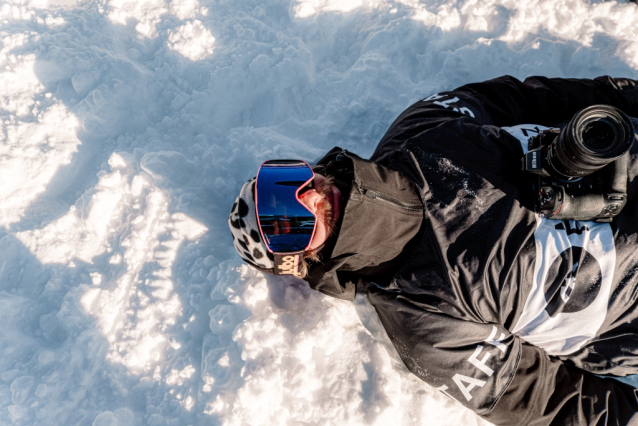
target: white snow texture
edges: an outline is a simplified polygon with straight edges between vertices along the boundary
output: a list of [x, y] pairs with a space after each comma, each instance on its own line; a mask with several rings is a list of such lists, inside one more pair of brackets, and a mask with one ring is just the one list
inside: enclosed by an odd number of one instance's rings
[[199, 425], [483, 425], [488, 423], [409, 374], [398, 360], [365, 296], [351, 303], [326, 298], [301, 280], [267, 277], [246, 267], [235, 253], [226, 220], [234, 198], [262, 161], [272, 158], [300, 158], [313, 162], [337, 144], [367, 158], [395, 117], [411, 103], [430, 94], [506, 74], [517, 76], [590, 77], [608, 75], [638, 78], [638, 7], [626, 0], [181, 0], [4, 0], [0, 9], [0, 425], [176, 426]]

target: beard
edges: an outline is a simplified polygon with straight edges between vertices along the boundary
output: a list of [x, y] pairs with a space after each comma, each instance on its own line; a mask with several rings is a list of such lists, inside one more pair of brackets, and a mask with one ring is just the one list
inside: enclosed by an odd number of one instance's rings
[[328, 236], [332, 235], [335, 225], [332, 202], [334, 201], [332, 187], [334, 180], [332, 176], [327, 176], [320, 186], [319, 191], [323, 197], [321, 201], [319, 202], [317, 212], [317, 219], [323, 222]]
[[[325, 227], [328, 236], [332, 235], [334, 231], [335, 225], [332, 202], [333, 202], [333, 193], [332, 186], [335, 179], [331, 176], [326, 176], [325, 179], [317, 189], [319, 193], [323, 196], [318, 205], [316, 216], [316, 221], [322, 221]], [[307, 249], [304, 254], [302, 265], [302, 276], [305, 277], [308, 272], [309, 266], [309, 262], [314, 263], [318, 263], [321, 261], [319, 253], [325, 245], [325, 241], [322, 245], [314, 249]]]

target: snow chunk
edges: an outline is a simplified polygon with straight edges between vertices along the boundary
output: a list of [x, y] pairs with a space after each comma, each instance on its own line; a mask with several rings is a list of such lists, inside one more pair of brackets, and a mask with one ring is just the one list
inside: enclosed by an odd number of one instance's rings
[[44, 351], [38, 355], [38, 363], [41, 365], [45, 365], [50, 363], [54, 361], [55, 357], [55, 356], [54, 352], [46, 350]]
[[218, 334], [231, 331], [234, 329], [237, 324], [234, 313], [235, 308], [231, 306], [225, 305], [218, 305], [209, 311], [210, 321], [210, 328], [213, 333]]
[[92, 69], [94, 70], [82, 71], [77, 73], [72, 77], [71, 82], [74, 89], [81, 97], [85, 96], [88, 92], [94, 88], [101, 75], [100, 70]]
[[[411, 0], [400, 0], [398, 1], [412, 8], [412, 19], [416, 21], [420, 21], [429, 26], [435, 26], [440, 28], [444, 31], [449, 31], [458, 28], [463, 22], [463, 18], [455, 5], [445, 4], [439, 6], [437, 10], [433, 11], [429, 10], [427, 5]], [[471, 12], [467, 14], [473, 16], [470, 25], [473, 29], [484, 24], [478, 21]]]
[[13, 419], [18, 419], [22, 418], [23, 414], [23, 410], [20, 406], [16, 405], [10, 405], [8, 408], [9, 413]]
[[348, 12], [360, 7], [364, 4], [364, 0], [306, 0], [300, 2], [294, 6], [294, 10], [296, 18], [306, 18], [317, 13], [332, 12]]
[[47, 9], [51, 8], [55, 9], [60, 8], [68, 8], [70, 9], [75, 7], [79, 4], [83, 2], [83, 0], [29, 0], [29, 5], [39, 9]]
[[170, 5], [171, 13], [175, 15], [179, 19], [184, 20], [197, 18], [196, 17], [198, 14], [203, 15], [207, 14], [207, 8], [200, 8], [199, 0], [173, 0]]
[[195, 401], [193, 397], [191, 396], [186, 397], [181, 403], [184, 408], [185, 408], [189, 411], [193, 408]]
[[98, 272], [91, 272], [90, 275], [92, 282], [94, 285], [99, 286], [102, 282], [102, 275]]
[[301, 18], [306, 18], [316, 13], [316, 10], [310, 2], [306, 1], [300, 3], [294, 7], [295, 15], [296, 17]]
[[12, 4], [4, 3], [0, 8], [0, 17], [5, 19], [20, 20], [30, 20], [34, 18], [35, 12], [29, 8], [18, 4]]
[[135, 28], [142, 36], [153, 38], [156, 36], [156, 26], [161, 20], [162, 16], [168, 12], [166, 1], [162, 0], [145, 0], [140, 1], [134, 0], [113, 0], [109, 2], [110, 11], [108, 13], [108, 17], [112, 22], [126, 26], [128, 20], [132, 19], [138, 22]]
[[117, 426], [133, 426], [134, 424], [135, 416], [133, 412], [129, 408], [123, 407], [113, 411], [113, 413], [118, 422]]
[[59, 16], [55, 17], [49, 15], [44, 19], [45, 24], [49, 26], [50, 27], [60, 26], [66, 23], [66, 22], [63, 17]]
[[12, 383], [10, 387], [11, 393], [11, 403], [18, 405], [23, 404], [27, 399], [33, 387], [35, 381], [34, 377], [30, 376], [24, 376], [16, 378]]
[[178, 28], [175, 32], [169, 30], [168, 46], [193, 61], [200, 60], [213, 53], [213, 47], [215, 40], [209, 30], [205, 28], [201, 21], [195, 20]]
[[108, 161], [108, 163], [112, 170], [119, 169], [123, 169], [127, 167], [128, 163], [122, 155], [118, 153], [113, 153], [110, 157]]
[[150, 174], [154, 178], [160, 180], [166, 180], [178, 185], [182, 185], [188, 182], [195, 171], [195, 166], [193, 162], [186, 159], [183, 154], [176, 152], [170, 152], [162, 151], [144, 154], [140, 164], [143, 170]]
[[41, 398], [45, 397], [48, 393], [48, 388], [47, 384], [39, 384], [36, 389], [35, 394], [37, 397]]
[[105, 411], [97, 416], [91, 426], [118, 426], [118, 421], [114, 414], [109, 411]]
[[165, 380], [166, 384], [171, 385], [180, 385], [180, 386], [184, 383], [185, 379], [189, 379], [194, 375], [195, 369], [191, 364], [180, 371], [173, 369], [168, 375]]

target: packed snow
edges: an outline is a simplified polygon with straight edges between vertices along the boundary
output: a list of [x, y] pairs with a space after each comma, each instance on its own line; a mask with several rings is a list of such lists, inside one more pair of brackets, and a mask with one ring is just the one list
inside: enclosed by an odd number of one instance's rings
[[352, 303], [327, 298], [299, 280], [266, 276], [243, 265], [234, 251], [226, 220], [234, 198], [262, 161], [272, 158], [300, 158], [313, 162], [337, 144], [367, 158], [395, 117], [412, 102], [440, 91], [506, 74], [517, 76], [591, 77], [606, 75], [638, 78], [638, 6], [626, 0], [285, 0], [5, 0], [0, 10], [0, 425], [184, 426], [191, 425], [486, 425], [485, 421], [417, 379], [403, 367], [364, 295]]

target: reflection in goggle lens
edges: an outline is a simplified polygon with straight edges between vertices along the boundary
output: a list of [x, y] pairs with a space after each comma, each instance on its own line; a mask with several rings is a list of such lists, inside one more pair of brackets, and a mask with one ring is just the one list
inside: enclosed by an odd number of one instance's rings
[[256, 206], [261, 230], [268, 248], [273, 252], [291, 252], [305, 250], [310, 243], [315, 228], [316, 218], [306, 207], [297, 200], [295, 193], [303, 185], [309, 183], [302, 191], [308, 190], [313, 183], [314, 174], [311, 168], [304, 162], [296, 160], [272, 160], [264, 163], [259, 170], [257, 177], [256, 190]]

